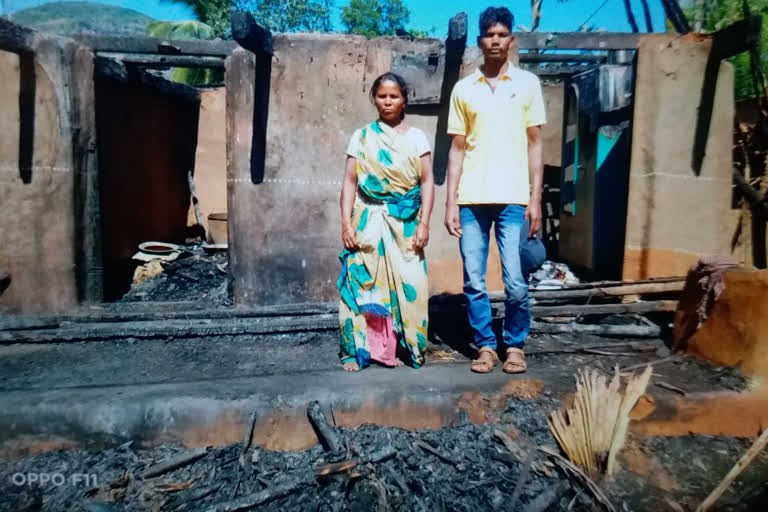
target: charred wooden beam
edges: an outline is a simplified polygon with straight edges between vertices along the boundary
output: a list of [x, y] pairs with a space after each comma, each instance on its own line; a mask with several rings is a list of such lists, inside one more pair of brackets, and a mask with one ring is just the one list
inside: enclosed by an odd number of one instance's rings
[[83, 45], [91, 48], [96, 52], [104, 52], [150, 54], [168, 54], [228, 57], [238, 46], [237, 42], [232, 41], [216, 40], [212, 41], [192, 39], [178, 40], [166, 40], [158, 38], [125, 36], [111, 36], [84, 34], [73, 34], [68, 36]]
[[659, 326], [655, 325], [612, 325], [600, 324], [596, 325], [588, 324], [569, 323], [563, 324], [559, 323], [531, 322], [531, 332], [553, 334], [586, 334], [600, 336], [623, 338], [658, 338], [661, 334], [661, 330]]
[[645, 38], [653, 37], [657, 38], [666, 36], [658, 34], [638, 34], [614, 32], [518, 32], [513, 34], [518, 48], [522, 50], [527, 49], [534, 49], [609, 50], [636, 49]]
[[738, 170], [734, 169], [733, 174], [734, 183], [737, 189], [745, 199], [753, 211], [764, 218], [768, 219], [768, 198], [764, 197], [759, 191], [750, 185]]
[[191, 102], [200, 103], [200, 94], [197, 89], [183, 84], [172, 82], [161, 77], [153, 75], [135, 66], [128, 65], [110, 58], [96, 56], [94, 60], [94, 74], [96, 78], [106, 79], [125, 84], [135, 84], [149, 88], [160, 94], [176, 97]]
[[322, 409], [321, 404], [317, 401], [311, 401], [307, 408], [307, 416], [318, 438], [325, 450], [333, 454], [340, 454], [343, 447], [342, 441], [336, 429], [329, 424], [326, 416]]
[[524, 63], [525, 62], [544, 63], [553, 62], [559, 63], [566, 62], [587, 62], [602, 63], [608, 60], [608, 55], [578, 54], [552, 54], [530, 53], [519, 53], [519, 61]]
[[146, 68], [166, 68], [171, 67], [225, 69], [225, 62], [223, 57], [215, 56], [166, 55], [140, 54], [131, 54], [111, 52], [98, 52], [98, 56], [114, 59], [123, 63], [137, 65]]
[[258, 24], [251, 13], [241, 10], [233, 10], [231, 16], [231, 26], [233, 39], [238, 42], [240, 46], [258, 55], [273, 55], [273, 40], [272, 33], [267, 29]]
[[229, 336], [299, 332], [313, 332], [338, 330], [338, 318], [336, 314], [302, 317], [256, 318], [237, 321], [229, 320], [212, 321], [204, 319], [195, 321], [188, 320], [184, 321], [176, 320], [141, 322], [125, 322], [69, 325], [59, 328], [0, 331], [0, 344], [9, 343], [41, 343], [75, 341], [90, 341], [131, 338], [152, 339], [167, 337], [182, 338], [216, 336]]
[[705, 155], [712, 115], [720, 65], [721, 60], [731, 57], [755, 47], [760, 39], [762, 24], [762, 17], [758, 15], [746, 18], [712, 34], [712, 44], [705, 71], [700, 100], [692, 157], [692, 165], [695, 175], [700, 175]]
[[585, 305], [541, 306], [533, 306], [531, 309], [531, 316], [539, 318], [553, 316], [568, 316], [601, 315], [639, 313], [664, 312], [671, 312], [677, 309], [678, 302], [670, 300], [666, 301], [658, 301], [640, 302], [628, 304], [607, 304]]
[[451, 142], [451, 138], [447, 133], [449, 101], [453, 88], [459, 79], [460, 72], [467, 41], [467, 14], [462, 12], [450, 18], [448, 36], [445, 43], [445, 60], [442, 84], [440, 94], [440, 113], [437, 120], [434, 160], [434, 179], [439, 186], [445, 182], [447, 169], [448, 157]]
[[690, 26], [685, 15], [676, 0], [662, 0], [662, 2], [666, 16], [670, 21], [678, 33], [684, 34], [690, 32]]
[[30, 54], [34, 53], [32, 42], [34, 31], [26, 27], [14, 23], [0, 17], [0, 50], [7, 51], [19, 54]]

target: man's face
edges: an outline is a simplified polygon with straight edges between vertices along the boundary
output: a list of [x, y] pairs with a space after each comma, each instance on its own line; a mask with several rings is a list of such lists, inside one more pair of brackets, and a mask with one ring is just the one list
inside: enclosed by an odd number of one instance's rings
[[488, 28], [484, 34], [479, 37], [479, 42], [485, 59], [498, 60], [506, 60], [511, 45], [513, 40], [509, 28], [502, 24], [496, 23]]

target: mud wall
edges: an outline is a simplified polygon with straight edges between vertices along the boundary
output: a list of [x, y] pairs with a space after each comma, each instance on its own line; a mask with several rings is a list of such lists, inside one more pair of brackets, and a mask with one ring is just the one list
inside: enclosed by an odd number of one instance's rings
[[89, 169], [95, 169], [93, 106], [88, 99], [93, 97], [93, 56], [91, 51], [67, 39], [40, 36], [0, 19], [0, 73], [3, 83], [0, 89], [0, 243], [0, 270], [11, 275], [11, 285], [0, 297], [0, 312], [32, 313], [66, 311], [76, 306], [79, 300], [88, 298], [88, 289], [99, 291], [98, 268], [91, 266], [98, 252], [94, 231], [88, 225], [88, 196], [96, 191]]
[[[195, 160], [194, 182], [203, 225], [208, 230], [208, 214], [227, 212], [226, 165], [226, 88], [200, 89], [200, 106], [198, 136]], [[189, 224], [193, 225], [197, 222], [194, 211], [190, 208]]]
[[669, 40], [662, 37], [647, 37], [638, 49], [638, 61], [623, 275], [625, 279], [685, 275], [689, 267], [702, 255], [729, 255], [733, 224], [731, 211], [732, 135], [734, 110], [733, 91], [733, 67], [726, 62], [722, 63], [719, 72], [713, 112], [701, 175], [697, 177], [692, 168], [693, 144], [704, 73], [711, 44], [709, 39], [693, 35]]

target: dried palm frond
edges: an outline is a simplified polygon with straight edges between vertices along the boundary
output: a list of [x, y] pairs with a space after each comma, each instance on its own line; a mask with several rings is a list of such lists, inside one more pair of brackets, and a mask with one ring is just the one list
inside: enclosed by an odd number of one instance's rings
[[573, 407], [565, 412], [559, 410], [550, 415], [548, 422], [551, 431], [570, 460], [593, 475], [604, 473], [610, 476], [615, 470], [615, 458], [625, 442], [630, 412], [647, 387], [652, 371], [650, 365], [640, 376], [630, 376], [625, 391], [620, 391], [621, 378], [617, 367], [610, 382], [595, 370], [580, 370], [576, 379], [577, 386]]

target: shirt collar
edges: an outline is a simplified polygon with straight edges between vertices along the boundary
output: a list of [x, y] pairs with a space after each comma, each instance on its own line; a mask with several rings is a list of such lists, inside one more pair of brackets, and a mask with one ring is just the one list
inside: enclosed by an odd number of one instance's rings
[[[511, 80], [512, 78], [511, 74], [515, 67], [514, 63], [512, 61], [508, 61], [508, 65], [507, 69], [500, 77], [501, 80]], [[473, 83], [484, 82], [488, 82], [478, 66], [475, 70], [473, 74]]]

